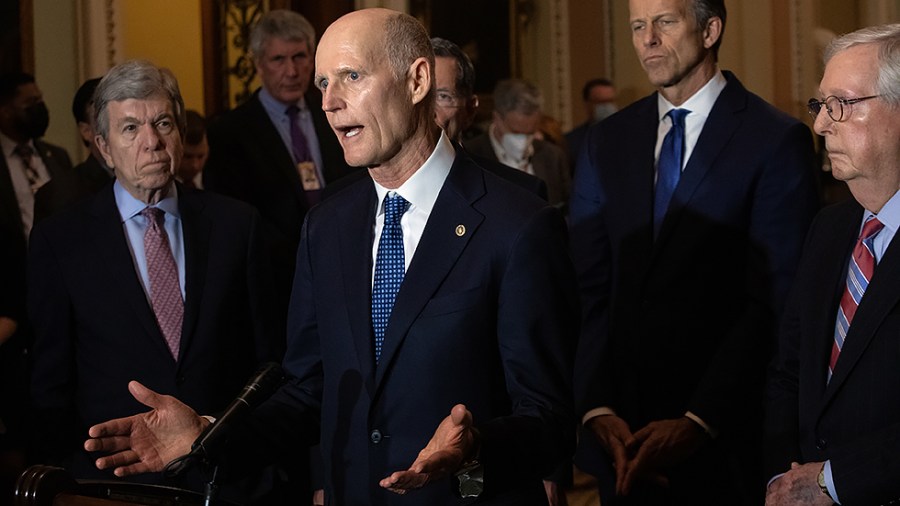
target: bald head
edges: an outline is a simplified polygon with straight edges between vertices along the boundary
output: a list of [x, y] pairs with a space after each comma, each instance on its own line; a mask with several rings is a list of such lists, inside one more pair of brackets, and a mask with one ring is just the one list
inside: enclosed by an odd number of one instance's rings
[[391, 167], [399, 164], [417, 169], [434, 148], [437, 128], [433, 120], [433, 51], [424, 27], [411, 16], [386, 9], [364, 9], [347, 14], [333, 23], [323, 34], [317, 51], [315, 84], [323, 92], [323, 108], [344, 149], [345, 158], [350, 165], [371, 167]]

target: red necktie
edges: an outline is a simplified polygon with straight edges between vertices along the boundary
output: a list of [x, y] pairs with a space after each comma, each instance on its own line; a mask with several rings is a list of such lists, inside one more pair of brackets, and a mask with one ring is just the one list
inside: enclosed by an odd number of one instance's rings
[[154, 207], [148, 207], [140, 212], [147, 219], [148, 224], [144, 237], [144, 249], [147, 263], [151, 304], [158, 324], [173, 357], [178, 359], [184, 312], [183, 302], [179, 280], [179, 274], [164, 226], [164, 211]]
[[876, 263], [872, 250], [872, 241], [884, 226], [877, 218], [872, 217], [865, 224], [853, 250], [848, 269], [847, 278], [836, 321], [834, 337], [828, 371], [828, 381], [831, 378], [847, 334], [858, 306], [873, 275]]

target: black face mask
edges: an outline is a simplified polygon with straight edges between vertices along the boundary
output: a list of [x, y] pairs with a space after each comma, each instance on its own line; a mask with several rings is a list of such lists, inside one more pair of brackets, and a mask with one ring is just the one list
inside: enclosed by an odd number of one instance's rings
[[44, 102], [38, 102], [26, 108], [18, 119], [18, 126], [22, 134], [32, 139], [43, 137], [49, 125], [49, 112]]

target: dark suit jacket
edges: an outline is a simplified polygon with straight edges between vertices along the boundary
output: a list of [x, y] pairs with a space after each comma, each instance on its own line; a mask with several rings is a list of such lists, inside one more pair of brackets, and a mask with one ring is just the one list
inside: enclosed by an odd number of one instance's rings
[[[531, 161], [536, 176], [546, 183], [549, 202], [555, 205], [568, 202], [571, 183], [569, 173], [569, 166], [564, 152], [558, 147], [548, 142], [540, 140], [534, 140], [533, 146], [534, 150]], [[487, 132], [465, 142], [465, 148], [471, 153], [500, 164], [489, 137], [491, 133]]]
[[[260, 212], [266, 229], [268, 242], [273, 249], [276, 276], [286, 305], [293, 275], [294, 263], [304, 216], [310, 207], [292, 157], [262, 105], [258, 91], [248, 100], [209, 125], [208, 132], [210, 155], [203, 172], [204, 189], [230, 196], [251, 204]], [[323, 175], [328, 185], [353, 171], [345, 162], [342, 150], [335, 134], [328, 124], [321, 106], [321, 93], [312, 89], [305, 98], [313, 120], [323, 160]]]
[[376, 192], [370, 179], [359, 180], [310, 211], [303, 229], [289, 320], [289, 348], [284, 363], [293, 379], [256, 412], [262, 437], [283, 448], [289, 438], [316, 439], [321, 418], [321, 446], [327, 474], [326, 494], [335, 505], [458, 504], [460, 500], [453, 492], [455, 478], [434, 483], [404, 497], [378, 488], [378, 481], [396, 470], [407, 469], [455, 403], [464, 403], [471, 410], [482, 437], [480, 460], [485, 464], [485, 500], [494, 504], [546, 504], [539, 478], [570, 452], [573, 423], [569, 393], [572, 353], [578, 317], [573, 272], [564, 243], [564, 226], [558, 211], [521, 188], [481, 168], [460, 151], [440, 193], [396, 299], [379, 365], [374, 366], [370, 314], [370, 302]]
[[114, 178], [93, 155], [89, 155], [84, 161], [59, 177], [55, 177], [36, 192], [35, 197], [35, 223], [70, 205], [80, 199], [98, 191]]
[[844, 287], [850, 254], [859, 233], [863, 210], [854, 200], [824, 209], [816, 218], [806, 242], [800, 267], [782, 323], [778, 351], [770, 377], [767, 422], [767, 470], [771, 476], [788, 471], [791, 462], [818, 462], [831, 459], [835, 487], [842, 504], [861, 505], [886, 503], [900, 499], [900, 462], [897, 458], [900, 448], [900, 371], [896, 364], [900, 357], [900, 241], [895, 237], [877, 266], [851, 325], [830, 382], [826, 381], [838, 305]]
[[30, 242], [28, 311], [36, 333], [32, 393], [41, 435], [50, 451], [71, 460], [73, 473], [78, 477], [113, 476], [96, 470], [89, 455], [80, 448], [89, 425], [146, 411], [127, 391], [128, 380], [137, 380], [158, 392], [175, 396], [203, 413], [219, 413], [236, 395], [259, 363], [279, 357], [280, 322], [272, 317], [270, 298], [271, 281], [257, 213], [242, 203], [210, 193], [178, 190], [186, 261], [185, 311], [179, 361], [173, 360], [157, 324], [135, 268], [113, 194], [111, 183], [96, 195], [36, 225]]
[[[18, 224], [18, 228], [22, 231], [22, 219], [9, 171], [5, 158], [0, 155], [0, 219], [5, 225], [12, 226]], [[48, 171], [51, 180], [60, 177], [66, 177], [72, 169], [71, 161], [66, 151], [62, 148], [40, 140], [34, 140], [35, 151], [40, 155], [43, 162]], [[22, 240], [20, 247], [25, 247], [24, 231], [21, 236]]]
[[[759, 446], [763, 384], [775, 328], [800, 256], [801, 241], [817, 207], [811, 137], [808, 128], [748, 92], [732, 74], [725, 72], [728, 83], [716, 101], [678, 185], [656, 241], [653, 237], [654, 148], [659, 118], [655, 93], [593, 127], [578, 164], [570, 213], [573, 254], [578, 271], [584, 319], [576, 369], [576, 402], [580, 414], [603, 405], [613, 408], [635, 431], [655, 420], [678, 418], [689, 410], [722, 434], [689, 462], [671, 471], [673, 494], [682, 486], [692, 503], [702, 504], [701, 493], [709, 494], [709, 504], [724, 504], [713, 493], [728, 494], [735, 474], [762, 478]], [[746, 473], [730, 473], [727, 457], [751, 465]], [[740, 442], [753, 441], [737, 453]], [[761, 493], [763, 484], [751, 484]]]

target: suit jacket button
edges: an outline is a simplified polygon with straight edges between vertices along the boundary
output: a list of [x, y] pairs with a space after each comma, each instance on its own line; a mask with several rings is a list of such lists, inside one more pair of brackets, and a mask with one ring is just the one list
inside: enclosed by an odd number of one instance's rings
[[382, 438], [382, 433], [378, 430], [377, 429], [372, 431], [370, 435], [370, 439], [373, 444], [377, 444], [381, 442]]
[[823, 451], [826, 450], [827, 446], [827, 441], [823, 438], [819, 438], [816, 443], [816, 447], [819, 451]]

